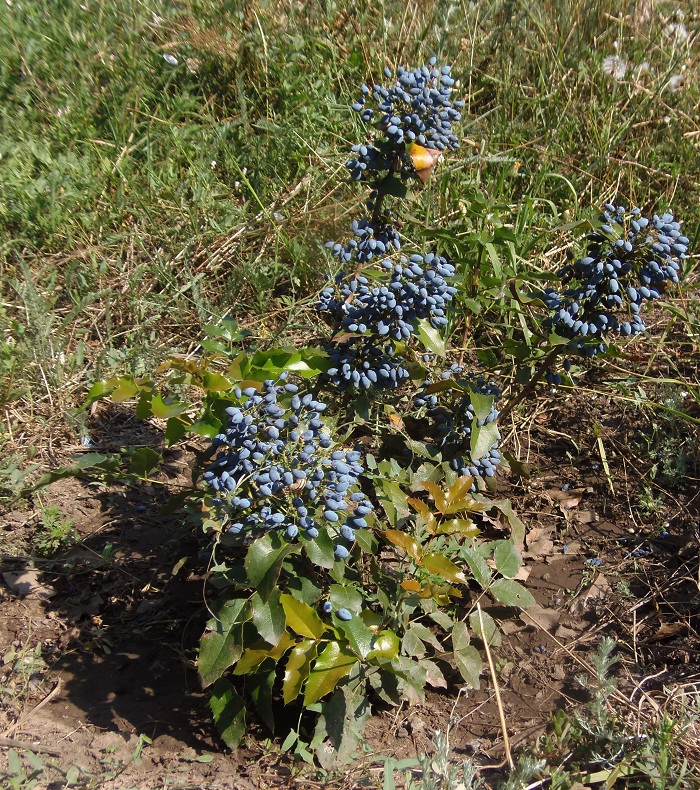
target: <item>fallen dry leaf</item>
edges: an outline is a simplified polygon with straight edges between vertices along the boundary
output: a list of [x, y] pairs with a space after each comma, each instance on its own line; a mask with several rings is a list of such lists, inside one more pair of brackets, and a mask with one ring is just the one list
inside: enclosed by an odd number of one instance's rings
[[52, 588], [39, 582], [39, 572], [31, 570], [30, 571], [14, 572], [4, 572], [3, 577], [5, 582], [12, 591], [17, 594], [23, 596], [31, 596], [48, 599], [56, 595], [56, 591]]
[[550, 631], [554, 626], [558, 624], [560, 617], [560, 612], [556, 610], [535, 605], [524, 609], [524, 615], [522, 618], [524, 622], [530, 625], [533, 621], [541, 628], [546, 631]]

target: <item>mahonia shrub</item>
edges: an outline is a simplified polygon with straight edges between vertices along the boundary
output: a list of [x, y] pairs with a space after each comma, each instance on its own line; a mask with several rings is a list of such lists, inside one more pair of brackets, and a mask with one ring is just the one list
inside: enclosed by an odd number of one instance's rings
[[[540, 296], [550, 311], [541, 324], [543, 328], [568, 341], [563, 347], [566, 351], [588, 358], [606, 353], [613, 339], [641, 334], [647, 331], [642, 315], [643, 302], [658, 299], [671, 284], [678, 284], [682, 265], [688, 250], [689, 239], [681, 233], [681, 225], [671, 212], [646, 218], [639, 209], [606, 204], [600, 218], [600, 227], [587, 236], [586, 255], [564, 266], [558, 273], [563, 289], [546, 288]], [[549, 383], [561, 384], [561, 374], [549, 372]], [[568, 371], [571, 365], [570, 360], [565, 360], [564, 367]]]

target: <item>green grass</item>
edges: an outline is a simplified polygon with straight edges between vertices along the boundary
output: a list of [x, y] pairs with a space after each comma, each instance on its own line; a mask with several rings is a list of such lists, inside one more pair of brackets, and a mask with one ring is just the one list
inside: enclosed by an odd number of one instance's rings
[[[358, 203], [358, 193], [342, 182], [348, 147], [366, 133], [349, 106], [362, 82], [379, 79], [384, 65], [419, 64], [433, 54], [452, 64], [466, 102], [462, 148], [409, 210], [426, 230], [439, 225], [461, 233], [472, 228], [468, 197], [479, 189], [496, 208], [499, 222], [516, 228], [515, 269], [555, 269], [561, 257], [544, 255], [563, 241], [557, 228], [609, 200], [638, 205], [647, 212], [673, 207], [691, 239], [691, 250], [700, 250], [700, 122], [699, 12], [694, 4], [682, 3], [689, 40], [666, 35], [676, 4], [658, 3], [649, 21], [634, 16], [634, 4], [617, 7], [596, 0], [460, 1], [430, 0], [414, 7], [391, 0], [357, 3], [351, 14], [333, 0], [311, 3], [196, 0], [137, 2], [133, 0], [14, 0], [0, 5], [0, 399], [4, 414], [0, 435], [7, 457], [0, 465], [0, 492], [17, 492], [23, 465], [52, 444], [77, 445], [85, 416], [77, 412], [92, 381], [111, 372], [148, 375], [169, 350], [186, 352], [197, 347], [204, 324], [232, 315], [264, 342], [282, 342], [314, 331], [306, 312], [331, 265], [321, 245], [343, 234]], [[698, 332], [698, 307], [693, 276], [685, 287], [682, 324]], [[603, 59], [616, 53], [630, 64], [624, 82], [602, 71]], [[684, 87], [672, 92], [668, 80], [683, 74]], [[649, 71], [635, 76], [644, 61]]]

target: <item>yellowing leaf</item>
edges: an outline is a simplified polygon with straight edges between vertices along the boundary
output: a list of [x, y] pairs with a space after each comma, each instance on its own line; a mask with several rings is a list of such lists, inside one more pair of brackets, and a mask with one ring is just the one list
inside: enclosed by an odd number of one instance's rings
[[302, 636], [318, 640], [327, 629], [316, 612], [306, 604], [287, 594], [283, 594], [279, 597], [285, 613], [287, 625], [296, 633]]
[[296, 698], [300, 692], [303, 684], [309, 676], [311, 662], [317, 657], [318, 643], [310, 638], [297, 644], [290, 653], [285, 670], [283, 684], [283, 695], [284, 703], [288, 704]]
[[436, 484], [430, 481], [424, 481], [423, 486], [430, 494], [435, 503], [436, 507], [440, 513], [445, 513], [448, 506], [448, 502], [444, 491]]
[[396, 530], [389, 529], [383, 533], [387, 540], [394, 545], [402, 549], [418, 563], [421, 563], [421, 557], [420, 546], [414, 538], [406, 533]]
[[437, 552], [430, 552], [423, 557], [422, 565], [431, 573], [434, 573], [451, 582], [456, 582], [467, 583], [467, 580], [462, 571], [456, 564], [443, 555]]
[[234, 675], [242, 675], [252, 673], [267, 658], [272, 658], [278, 661], [294, 642], [294, 638], [286, 631], [282, 636], [278, 645], [272, 648], [266, 647], [263, 640], [255, 644], [263, 646], [247, 648], [239, 660], [235, 665], [233, 672]]
[[420, 583], [415, 580], [408, 579], [403, 581], [401, 585], [403, 589], [409, 592], [420, 592], [422, 588]]
[[349, 673], [357, 662], [357, 657], [343, 645], [334, 641], [329, 643], [321, 654], [316, 660], [310, 672], [305, 688], [304, 703], [306, 707], [313, 704], [332, 691], [340, 680]]
[[397, 635], [392, 631], [387, 629], [378, 633], [374, 641], [373, 649], [366, 657], [368, 661], [374, 658], [392, 660], [398, 655], [400, 643]]
[[443, 522], [437, 526], [436, 534], [459, 534], [468, 537], [475, 537], [480, 534], [480, 531], [472, 521], [468, 519], [453, 518]]
[[435, 534], [437, 530], [437, 522], [435, 516], [427, 503], [416, 498], [409, 498], [407, 501], [410, 506], [416, 511], [423, 521], [429, 534]]

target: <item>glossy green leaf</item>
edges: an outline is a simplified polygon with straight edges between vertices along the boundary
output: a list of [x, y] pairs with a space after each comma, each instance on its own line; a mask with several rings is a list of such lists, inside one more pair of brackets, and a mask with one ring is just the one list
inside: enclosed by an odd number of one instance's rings
[[165, 438], [169, 447], [181, 440], [188, 432], [190, 426], [190, 422], [187, 418], [177, 417], [172, 417], [167, 420], [165, 432], [164, 431]]
[[369, 654], [373, 647], [374, 635], [373, 631], [365, 625], [363, 621], [358, 617], [354, 617], [348, 621], [338, 621], [338, 628], [345, 636], [351, 648], [363, 659]]
[[515, 606], [523, 608], [536, 605], [536, 601], [529, 591], [524, 588], [521, 584], [511, 579], [502, 578], [495, 581], [490, 587], [490, 591], [497, 600], [509, 606]]
[[318, 615], [312, 608], [288, 594], [281, 594], [280, 599], [286, 618], [286, 623], [293, 631], [301, 636], [315, 639], [319, 639], [323, 634], [326, 629], [326, 627]]
[[316, 702], [332, 691], [340, 680], [348, 674], [358, 661], [355, 654], [339, 643], [332, 640], [326, 647], [314, 663], [305, 686], [304, 703], [306, 707]]
[[416, 325], [416, 336], [428, 352], [440, 358], [444, 358], [447, 352], [445, 340], [441, 336], [439, 330], [433, 327], [430, 323], [428, 319], [420, 319]]
[[474, 409], [474, 415], [477, 420], [486, 420], [490, 413], [494, 402], [494, 396], [476, 392], [472, 392], [470, 395], [470, 402]]
[[363, 603], [362, 593], [355, 586], [336, 584], [332, 584], [329, 589], [329, 599], [335, 609], [342, 608], [347, 608], [350, 612], [358, 614], [362, 611]]
[[522, 565], [522, 559], [512, 540], [502, 540], [496, 542], [493, 557], [498, 572], [507, 577], [515, 577]]
[[400, 641], [397, 635], [392, 631], [387, 629], [378, 633], [374, 640], [373, 648], [367, 656], [367, 660], [376, 659], [384, 659], [393, 660], [399, 653]]
[[269, 729], [274, 732], [275, 725], [273, 687], [276, 679], [276, 666], [272, 661], [262, 664], [258, 671], [250, 675], [246, 681], [246, 691], [254, 703], [258, 713]]
[[160, 419], [166, 420], [170, 418], [179, 416], [186, 409], [186, 404], [176, 401], [172, 403], [166, 403], [161, 396], [156, 394], [151, 400], [151, 409], [154, 416]]
[[283, 699], [285, 704], [292, 702], [299, 694], [303, 685], [309, 674], [311, 663], [317, 656], [318, 644], [317, 640], [307, 639], [297, 644], [290, 652], [285, 669], [283, 684]]
[[213, 683], [239, 659], [243, 651], [241, 631], [241, 624], [250, 618], [251, 614], [250, 604], [247, 599], [235, 599], [225, 603], [220, 609], [216, 618], [212, 618], [207, 624], [207, 628], [200, 641], [200, 647], [198, 661], [198, 670], [202, 684], [205, 688]]
[[262, 638], [271, 645], [278, 645], [286, 626], [285, 612], [280, 602], [281, 595], [279, 589], [274, 589], [265, 603], [257, 592], [251, 598], [253, 622]]
[[322, 530], [316, 539], [303, 539], [306, 553], [310, 561], [317, 566], [326, 569], [332, 569], [336, 561], [334, 553], [334, 545], [332, 539], [326, 531]]
[[263, 601], [267, 600], [275, 587], [280, 574], [283, 561], [292, 552], [298, 550], [295, 544], [284, 542], [278, 534], [269, 533], [255, 541], [249, 548], [244, 563], [245, 570], [251, 585], [256, 588], [258, 593]]
[[409, 498], [407, 501], [410, 506], [415, 510], [423, 521], [429, 534], [436, 534], [438, 527], [436, 518], [429, 505], [425, 502], [416, 498]]
[[461, 553], [468, 565], [472, 576], [483, 589], [488, 589], [491, 581], [491, 571], [484, 558], [473, 549], [462, 546]]
[[114, 388], [111, 393], [111, 398], [113, 402], [120, 403], [132, 398], [138, 393], [139, 388], [134, 381], [124, 378], [119, 378], [121, 379], [112, 380], [108, 383], [113, 384]]
[[496, 422], [492, 421], [480, 427], [473, 426], [470, 441], [470, 446], [471, 456], [474, 461], [478, 461], [486, 455], [495, 443], [499, 441], [500, 436]]
[[461, 568], [449, 559], [438, 552], [430, 552], [423, 557], [422, 562], [423, 566], [430, 572], [438, 575], [450, 582], [466, 583], [467, 581]]
[[239, 746], [245, 732], [246, 710], [245, 703], [229, 681], [223, 678], [218, 680], [213, 689], [209, 704], [212, 711], [214, 721], [222, 739], [230, 749], [235, 749]]
[[233, 383], [219, 373], [208, 371], [203, 375], [203, 388], [209, 392], [225, 392], [233, 388]]
[[510, 500], [504, 499], [489, 502], [490, 506], [495, 508], [501, 512], [506, 518], [511, 529], [511, 536], [517, 549], [522, 549], [525, 537], [525, 525], [514, 512]]

